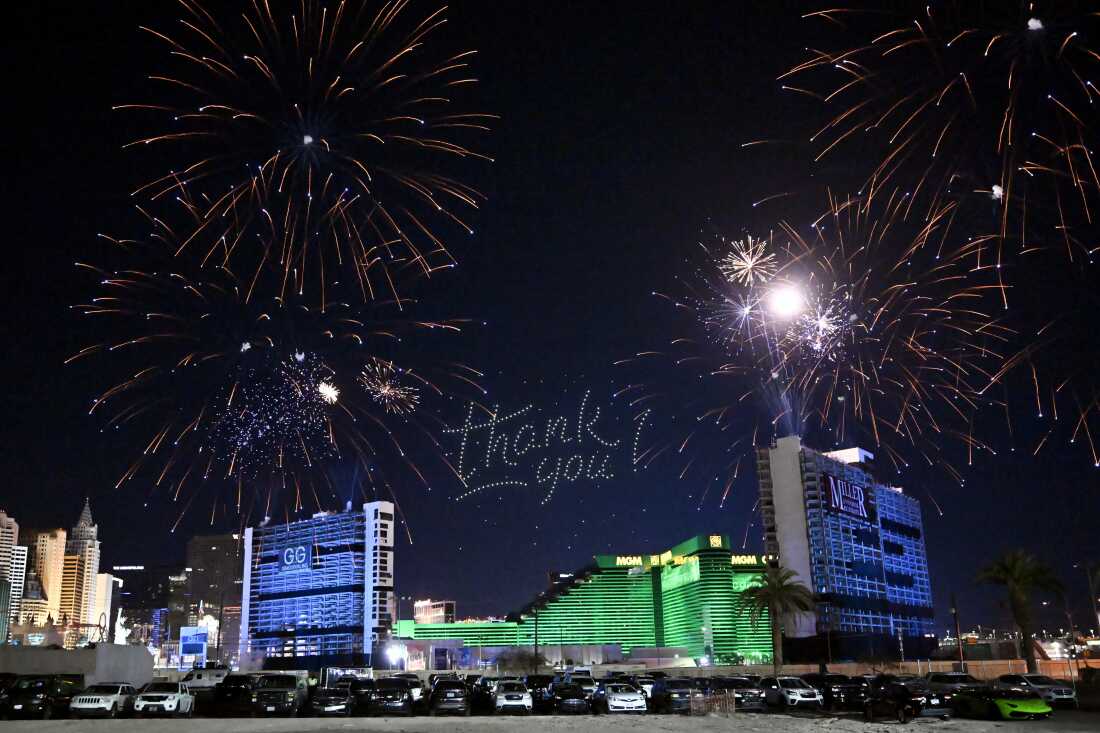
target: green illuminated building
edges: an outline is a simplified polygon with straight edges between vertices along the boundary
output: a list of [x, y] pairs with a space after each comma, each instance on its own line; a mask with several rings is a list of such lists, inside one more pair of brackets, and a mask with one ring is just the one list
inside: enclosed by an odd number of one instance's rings
[[538, 643], [544, 645], [620, 645], [625, 654], [635, 647], [682, 647], [695, 659], [706, 657], [715, 663], [766, 662], [771, 660], [771, 637], [766, 617], [753, 626], [738, 593], [753, 581], [763, 568], [763, 557], [731, 553], [729, 538], [724, 535], [700, 535], [658, 554], [595, 555], [594, 563], [571, 575], [566, 575], [507, 621], [423, 624], [399, 620], [395, 632], [401, 638], [424, 640], [460, 639], [467, 647], [526, 646]]

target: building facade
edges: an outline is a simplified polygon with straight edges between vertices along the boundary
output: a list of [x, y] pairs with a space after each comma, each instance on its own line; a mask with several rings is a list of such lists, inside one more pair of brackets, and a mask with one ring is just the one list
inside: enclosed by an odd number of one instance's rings
[[436, 601], [431, 599], [415, 600], [413, 604], [415, 622], [423, 624], [442, 623], [454, 623], [456, 616], [456, 605], [454, 601]]
[[22, 533], [23, 540], [29, 551], [29, 564], [36, 574], [40, 585], [40, 595], [47, 616], [38, 623], [45, 624], [47, 618], [58, 621], [61, 614], [61, 595], [67, 540], [67, 530], [60, 528], [46, 530], [32, 530]]
[[23, 598], [28, 561], [28, 548], [21, 545], [14, 545], [10, 551], [8, 578], [11, 588], [9, 602], [9, 618], [16, 623], [21, 618]]
[[[71, 587], [70, 606], [63, 610], [70, 624], [87, 624], [98, 623], [94, 616], [96, 605], [96, 586], [100, 562], [100, 543], [98, 539], [98, 528], [93, 520], [90, 508], [90, 503], [87, 498], [77, 523], [68, 534], [66, 545], [65, 571], [73, 577], [63, 579], [63, 584]], [[72, 562], [68, 561], [70, 557], [77, 558]]]
[[244, 564], [240, 627], [241, 663], [260, 663], [269, 668], [298, 668], [317, 669], [327, 666], [370, 666], [377, 644], [388, 636], [395, 614], [393, 541], [394, 537], [394, 507], [391, 502], [380, 501], [364, 504], [361, 510], [315, 514], [311, 519], [244, 530]]
[[0, 578], [5, 584], [4, 601], [3, 606], [0, 610], [0, 616], [3, 620], [3, 628], [0, 634], [0, 643], [4, 643], [8, 640], [10, 623], [17, 609], [13, 607], [13, 597], [22, 595], [22, 586], [17, 587], [12, 576], [13, 551], [18, 547], [19, 531], [19, 526], [15, 519], [7, 514], [4, 510], [0, 510]]
[[798, 614], [784, 620], [787, 636], [805, 637], [823, 633], [851, 635], [923, 636], [932, 632], [932, 597], [919, 502], [899, 489], [880, 483], [873, 476], [869, 463], [873, 456], [860, 448], [823, 453], [804, 446], [798, 436], [781, 437], [772, 447], [757, 449], [757, 470], [767, 553], [778, 555], [781, 565], [793, 571], [820, 599], [815, 613]]
[[187, 544], [186, 550], [187, 584], [187, 595], [192, 605], [197, 606], [201, 604], [207, 612], [216, 615], [227, 605], [240, 605], [243, 567], [243, 538], [238, 532], [228, 534], [194, 536]]
[[701, 535], [658, 553], [596, 555], [592, 564], [573, 573], [553, 573], [551, 587], [506, 621], [465, 622], [432, 624], [402, 621], [398, 625], [398, 637], [417, 640], [460, 640], [468, 647], [496, 647], [527, 646], [599, 648], [613, 645], [628, 653], [635, 649], [674, 648], [701, 663], [768, 662], [771, 658], [770, 628], [766, 617], [753, 626], [739, 593], [761, 575], [765, 558], [733, 552], [727, 535]]

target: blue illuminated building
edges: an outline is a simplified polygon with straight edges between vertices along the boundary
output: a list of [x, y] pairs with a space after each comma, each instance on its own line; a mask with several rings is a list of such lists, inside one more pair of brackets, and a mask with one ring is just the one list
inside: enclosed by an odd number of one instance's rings
[[779, 439], [771, 448], [758, 448], [757, 465], [767, 553], [779, 555], [780, 564], [798, 573], [799, 580], [812, 588], [819, 602], [815, 613], [794, 615], [786, 620], [787, 634], [796, 638], [828, 633], [844, 639], [863, 636], [921, 637], [932, 632], [933, 613], [931, 588], [919, 501], [898, 488], [879, 483], [871, 473], [872, 454], [857, 448], [825, 453], [806, 447], [796, 435]]
[[386, 638], [394, 620], [393, 557], [394, 508], [391, 502], [377, 501], [347, 512], [315, 514], [311, 519], [246, 529], [244, 537], [244, 564], [241, 621], [241, 660], [251, 659], [273, 669], [319, 669], [323, 667], [371, 667], [372, 654], [380, 639]]

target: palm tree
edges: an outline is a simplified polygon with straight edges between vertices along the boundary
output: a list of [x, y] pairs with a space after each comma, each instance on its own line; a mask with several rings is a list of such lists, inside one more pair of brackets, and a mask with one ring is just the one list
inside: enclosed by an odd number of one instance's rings
[[1032, 641], [1031, 594], [1036, 591], [1062, 593], [1062, 585], [1048, 566], [1024, 550], [1015, 550], [1002, 555], [980, 571], [977, 576], [977, 582], [1004, 586], [1009, 608], [1022, 639], [1021, 647], [1028, 671], [1033, 673], [1038, 671]]
[[810, 611], [815, 608], [813, 594], [807, 586], [796, 580], [796, 572], [780, 566], [769, 566], [752, 584], [741, 591], [740, 595], [743, 602], [750, 611], [750, 624], [755, 627], [763, 615], [767, 614], [771, 627], [773, 650], [773, 667], [777, 676], [783, 660], [781, 620], [782, 616], [793, 613]]

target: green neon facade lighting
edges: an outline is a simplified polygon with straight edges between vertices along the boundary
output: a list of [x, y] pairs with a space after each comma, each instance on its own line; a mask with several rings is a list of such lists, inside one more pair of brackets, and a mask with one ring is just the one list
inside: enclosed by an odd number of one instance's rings
[[620, 645], [626, 654], [634, 647], [681, 647], [689, 656], [716, 664], [759, 663], [771, 660], [771, 634], [766, 616], [753, 626], [738, 594], [758, 576], [766, 558], [732, 553], [727, 535], [702, 535], [688, 540], [660, 554], [596, 555], [595, 562], [564, 584], [540, 596], [508, 621], [419, 624], [406, 620], [398, 621], [395, 631], [399, 637], [425, 640], [460, 639], [467, 647], [535, 645], [536, 625], [539, 645]]

